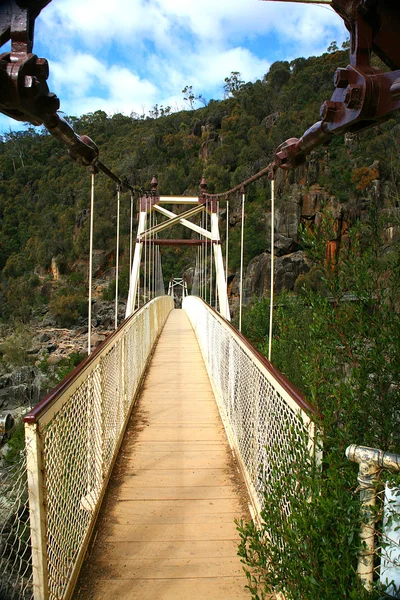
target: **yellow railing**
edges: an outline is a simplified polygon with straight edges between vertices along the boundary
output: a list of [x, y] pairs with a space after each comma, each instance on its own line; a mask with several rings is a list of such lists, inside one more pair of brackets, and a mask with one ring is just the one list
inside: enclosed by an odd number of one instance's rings
[[71, 596], [116, 456], [150, 356], [155, 343], [173, 306], [173, 300], [166, 295], [153, 300], [137, 311], [50, 395], [25, 417], [30, 522], [32, 546], [33, 592], [35, 600], [64, 600]]

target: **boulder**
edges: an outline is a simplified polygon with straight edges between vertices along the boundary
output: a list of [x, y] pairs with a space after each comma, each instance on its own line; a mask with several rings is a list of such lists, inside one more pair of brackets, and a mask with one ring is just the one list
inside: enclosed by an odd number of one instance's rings
[[[297, 277], [301, 274], [307, 273], [310, 268], [309, 264], [303, 251], [297, 251], [285, 256], [275, 257], [274, 266], [274, 286], [275, 294], [279, 294], [282, 290], [293, 290]], [[270, 291], [271, 265], [271, 257], [269, 253], [264, 253], [254, 258], [249, 264], [246, 271], [243, 284], [243, 295], [245, 300], [250, 300], [254, 297], [262, 297], [268, 295]], [[231, 294], [237, 297], [239, 294], [239, 288], [240, 276], [238, 272], [233, 281], [231, 289]]]

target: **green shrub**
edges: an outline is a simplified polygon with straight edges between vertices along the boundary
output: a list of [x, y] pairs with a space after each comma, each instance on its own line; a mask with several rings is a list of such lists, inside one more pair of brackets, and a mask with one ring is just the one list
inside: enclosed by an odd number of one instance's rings
[[[352, 443], [400, 452], [400, 441], [396, 424], [400, 408], [398, 385], [400, 378], [400, 315], [398, 311], [400, 252], [393, 243], [389, 253], [383, 242], [382, 228], [372, 206], [370, 220], [349, 232], [349, 242], [342, 250], [335, 263], [325, 261], [324, 231], [309, 239], [308, 249], [320, 266], [324, 291], [303, 285], [302, 296], [277, 298], [274, 316], [272, 360], [299, 388], [324, 417], [319, 425], [323, 456], [321, 468], [317, 468], [308, 456], [305, 440], [292, 439], [291, 450], [297, 457], [294, 465], [268, 465], [276, 481], [270, 494], [266, 495], [260, 531], [251, 523], [239, 523], [241, 542], [239, 551], [247, 568], [249, 587], [255, 600], [275, 590], [284, 591], [287, 600], [324, 600], [376, 598], [386, 597], [378, 584], [369, 596], [361, 589], [356, 574], [360, 504], [356, 487], [357, 467], [345, 459], [345, 448]], [[264, 299], [244, 310], [243, 330], [265, 353], [268, 345], [268, 302]], [[282, 506], [290, 500], [291, 512], [287, 518], [283, 517]]]
[[29, 349], [32, 347], [32, 332], [28, 327], [20, 324], [16, 326], [14, 333], [8, 336], [0, 345], [0, 355], [2, 358], [3, 362], [10, 366], [17, 367], [31, 364], [34, 360], [33, 356], [28, 354]]
[[64, 289], [57, 294], [54, 294], [49, 304], [50, 311], [54, 316], [60, 326], [65, 326], [67, 327], [76, 324], [78, 317], [83, 317], [87, 316], [87, 299], [83, 293], [79, 291], [75, 292], [70, 292]]

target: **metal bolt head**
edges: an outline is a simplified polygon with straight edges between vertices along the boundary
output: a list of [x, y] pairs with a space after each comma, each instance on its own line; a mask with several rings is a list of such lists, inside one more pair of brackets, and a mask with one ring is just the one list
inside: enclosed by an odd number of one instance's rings
[[326, 122], [330, 123], [334, 121], [335, 116], [337, 109], [336, 102], [332, 101], [325, 101], [322, 105], [320, 109], [320, 115], [322, 119]]
[[347, 106], [347, 108], [352, 109], [358, 109], [361, 103], [362, 93], [362, 87], [358, 86], [349, 85], [346, 89], [345, 97], [344, 102]]
[[48, 62], [46, 59], [42, 58], [38, 58], [36, 61], [35, 66], [35, 74], [37, 78], [43, 80], [47, 80], [49, 76], [49, 67]]
[[346, 88], [349, 82], [349, 73], [347, 69], [343, 68], [338, 68], [335, 73], [334, 76], [334, 83], [335, 87], [340, 88]]

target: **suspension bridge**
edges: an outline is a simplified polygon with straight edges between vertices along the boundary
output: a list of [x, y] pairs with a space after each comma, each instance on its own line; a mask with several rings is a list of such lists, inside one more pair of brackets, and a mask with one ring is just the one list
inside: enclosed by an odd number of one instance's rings
[[[155, 179], [150, 193], [141, 197], [138, 207], [138, 231], [131, 245], [131, 276], [125, 319], [99, 348], [90, 351], [88, 357], [67, 379], [25, 417], [27, 497], [21, 492], [13, 526], [9, 527], [8, 540], [30, 536], [30, 552], [15, 553], [15, 544], [4, 545], [0, 560], [7, 579], [1, 584], [23, 598], [45, 599], [117, 597], [123, 599], [247, 598], [246, 581], [237, 551], [239, 539], [234, 519], [258, 520], [268, 484], [268, 466], [274, 459], [289, 467], [292, 453], [286, 431], [291, 430], [309, 436], [311, 450], [314, 442], [313, 410], [291, 384], [231, 325], [224, 264], [220, 236], [218, 203], [206, 195], [204, 180], [198, 197], [177, 197], [159, 196]], [[190, 245], [196, 248], [196, 265], [190, 290], [184, 278], [173, 278], [165, 295], [160, 248], [166, 245]], [[179, 224], [193, 232], [191, 239], [159, 238], [162, 231]], [[175, 215], [170, 209], [176, 206], [182, 211]]]
[[[308, 440], [310, 452], [314, 452], [313, 409], [287, 380], [240, 334], [243, 269], [242, 252], [238, 332], [230, 323], [226, 276], [219, 229], [219, 198], [241, 191], [243, 224], [245, 186], [268, 174], [273, 181], [275, 170], [297, 167], [314, 147], [345, 131], [357, 132], [383, 120], [399, 108], [399, 51], [394, 34], [399, 28], [399, 8], [382, 0], [366, 3], [359, 0], [324, 0], [341, 16], [350, 33], [350, 66], [336, 71], [332, 99], [321, 106], [320, 120], [299, 138], [290, 138], [276, 149], [272, 163], [231, 190], [210, 196], [203, 183], [199, 197], [163, 197], [158, 194], [156, 180], [139, 202], [137, 238], [132, 244], [133, 200], [131, 206], [130, 282], [125, 321], [118, 325], [118, 277], [116, 288], [115, 332], [92, 353], [91, 336], [91, 301], [95, 172], [101, 171], [117, 184], [117, 274], [119, 254], [119, 204], [121, 190], [138, 191], [100, 162], [97, 145], [86, 136], [78, 136], [58, 113], [59, 99], [48, 91], [48, 62], [32, 54], [34, 21], [48, 0], [9, 1], [0, 12], [0, 44], [11, 40], [11, 51], [1, 55], [2, 88], [0, 111], [17, 120], [43, 126], [69, 148], [71, 155], [92, 170], [89, 270], [88, 358], [24, 418], [26, 444], [19, 463], [3, 475], [0, 492], [0, 596], [26, 600], [103, 599], [112, 595], [122, 599], [246, 598], [245, 580], [236, 551], [238, 537], [233, 519], [250, 518], [259, 521], [265, 494], [270, 494], [274, 483], [270, 464], [280, 464], [282, 471], [291, 469], [296, 457], [287, 432]], [[375, 500], [375, 484], [382, 468], [398, 473], [400, 461], [397, 455], [352, 445], [347, 456], [360, 464], [359, 481], [367, 516]], [[197, 246], [196, 263], [191, 290], [183, 278], [173, 278], [165, 295], [160, 248], [171, 244]], [[362, 543], [358, 571], [366, 588], [372, 584], [374, 572], [374, 523], [368, 515], [361, 529]], [[179, 225], [190, 229], [192, 238], [172, 239], [158, 237], [166, 229]], [[381, 72], [371, 66], [371, 47], [389, 69]], [[175, 215], [169, 208], [181, 204], [188, 209]], [[270, 342], [272, 328], [273, 284], [271, 280]], [[281, 509], [287, 516], [292, 508], [288, 504]], [[174, 308], [178, 295], [182, 308]], [[271, 237], [271, 260], [275, 253]]]

